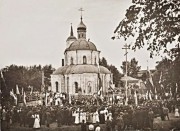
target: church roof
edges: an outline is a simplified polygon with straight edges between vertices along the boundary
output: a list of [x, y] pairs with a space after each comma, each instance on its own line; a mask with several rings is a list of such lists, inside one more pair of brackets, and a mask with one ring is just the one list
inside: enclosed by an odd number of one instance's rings
[[66, 41], [72, 40], [76, 40], [78, 39], [74, 36], [69, 36]]
[[79, 39], [75, 41], [69, 46], [70, 47], [66, 49], [66, 51], [81, 50], [90, 50], [97, 51], [97, 49], [95, 45], [91, 42], [86, 40], [87, 39]]
[[[91, 73], [99, 73], [99, 71], [98, 66], [94, 65], [70, 65], [66, 66], [63, 66], [59, 68], [55, 71], [54, 70], [53, 75], [59, 75], [72, 74], [76, 74]], [[106, 67], [100, 66], [99, 65], [100, 70], [100, 74], [109, 74], [111, 73]]]

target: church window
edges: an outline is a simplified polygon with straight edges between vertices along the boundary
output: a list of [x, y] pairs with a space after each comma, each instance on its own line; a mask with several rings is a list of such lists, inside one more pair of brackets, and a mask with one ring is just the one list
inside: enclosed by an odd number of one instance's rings
[[78, 84], [79, 83], [75, 82], [75, 93], [78, 93]]
[[83, 64], [87, 64], [87, 60], [86, 56], [83, 56]]
[[56, 92], [59, 92], [58, 82], [55, 82], [56, 88]]
[[73, 58], [71, 56], [71, 65], [73, 65]]
[[89, 81], [88, 86], [88, 93], [91, 93], [92, 91], [91, 83]]

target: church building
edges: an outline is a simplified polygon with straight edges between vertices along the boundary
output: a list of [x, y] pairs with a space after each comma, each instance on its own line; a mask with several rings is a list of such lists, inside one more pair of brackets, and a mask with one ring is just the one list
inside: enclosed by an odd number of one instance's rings
[[80, 24], [78, 25], [77, 30], [77, 38], [74, 36], [73, 31], [72, 24], [71, 27], [70, 36], [67, 38], [66, 43], [66, 48], [64, 52], [64, 59], [62, 59], [62, 66], [56, 70], [55, 70], [51, 76], [51, 81], [52, 91], [54, 92], [65, 93], [69, 95], [77, 95], [79, 92], [83, 95], [92, 95], [96, 94], [101, 90], [102, 94], [103, 94], [107, 93], [113, 78], [112, 74], [106, 67], [100, 66], [99, 67], [100, 52], [96, 47], [94, 43], [93, 43], [89, 40], [86, 39], [86, 34], [87, 28], [85, 24], [83, 23], [82, 16], [81, 17]]

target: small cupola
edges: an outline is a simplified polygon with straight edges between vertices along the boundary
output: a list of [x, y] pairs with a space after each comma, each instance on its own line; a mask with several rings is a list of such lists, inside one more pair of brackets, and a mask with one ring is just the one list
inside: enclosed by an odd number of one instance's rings
[[77, 28], [78, 39], [86, 39], [86, 26], [83, 22], [82, 17], [81, 15], [81, 19], [80, 23]]
[[77, 40], [78, 39], [74, 36], [73, 31], [72, 22], [71, 25], [70, 35], [67, 39], [66, 41], [67, 45], [67, 49], [69, 47], [71, 43]]

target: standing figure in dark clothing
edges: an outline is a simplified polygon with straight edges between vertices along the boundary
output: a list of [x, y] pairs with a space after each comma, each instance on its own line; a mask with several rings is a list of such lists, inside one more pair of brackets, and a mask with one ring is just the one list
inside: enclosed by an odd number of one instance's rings
[[30, 128], [33, 127], [34, 119], [32, 116], [33, 114], [32, 110], [29, 110], [27, 114], [28, 123]]
[[124, 126], [123, 115], [123, 113], [119, 113], [121, 114], [117, 117], [117, 127], [118, 131], [122, 131]]
[[82, 119], [81, 127], [81, 131], [86, 131], [87, 130], [85, 121], [83, 120]]
[[105, 124], [105, 117], [104, 110], [100, 110], [99, 115], [100, 113], [99, 117], [100, 121], [100, 124]]
[[67, 123], [69, 125], [73, 124], [72, 123], [72, 112], [71, 108], [68, 108], [68, 117], [67, 120], [68, 118]]
[[110, 122], [109, 117], [107, 117], [106, 124], [106, 131], [111, 131], [111, 125], [112, 127], [111, 122], [111, 120]]
[[57, 112], [57, 115], [56, 113], [58, 127], [60, 127], [62, 123], [61, 121], [62, 117], [62, 110], [60, 108]]
[[69, 112], [67, 108], [65, 108], [64, 111], [64, 115], [65, 117], [62, 117], [65, 118], [66, 117], [67, 118], [65, 119], [64, 120], [64, 124], [67, 125], [68, 125], [69, 116]]
[[45, 116], [46, 120], [46, 126], [49, 127], [51, 120], [51, 115], [49, 111], [46, 111], [45, 115], [46, 117]]
[[116, 121], [116, 119], [114, 118], [112, 118], [111, 127], [112, 127], [112, 131], [115, 131]]
[[168, 113], [169, 115], [169, 109], [167, 107], [163, 107], [164, 119], [165, 120], [167, 116], [168, 120], [170, 120], [169, 117]]
[[165, 119], [163, 109], [163, 105], [164, 104], [160, 103], [160, 112], [161, 120], [164, 121]]
[[21, 125], [25, 126], [26, 118], [26, 114], [25, 109], [23, 109], [19, 112], [20, 118], [20, 126], [23, 126]]
[[150, 107], [148, 114], [149, 126], [151, 129], [151, 131], [153, 131], [153, 125], [154, 117], [154, 113]]

